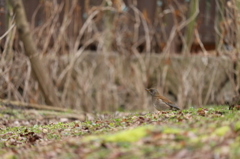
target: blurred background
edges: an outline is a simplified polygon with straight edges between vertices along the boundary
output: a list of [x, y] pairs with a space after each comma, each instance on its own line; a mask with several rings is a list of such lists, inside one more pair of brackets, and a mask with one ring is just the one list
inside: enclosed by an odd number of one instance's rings
[[[125, 0], [22, 0], [33, 39], [37, 47], [37, 55], [49, 72], [47, 75], [53, 82], [56, 94], [63, 107], [76, 109], [87, 112], [151, 110], [150, 98], [144, 88], [154, 87], [171, 100], [175, 101], [180, 108], [197, 107], [205, 105], [218, 105], [229, 101], [240, 92], [240, 46], [238, 42], [240, 38], [240, 0]], [[13, 10], [8, 0], [0, 0], [0, 98], [4, 99], [21, 101], [31, 103], [45, 104], [45, 100], [36, 78], [32, 74], [32, 64], [24, 52], [24, 48], [16, 29]]]

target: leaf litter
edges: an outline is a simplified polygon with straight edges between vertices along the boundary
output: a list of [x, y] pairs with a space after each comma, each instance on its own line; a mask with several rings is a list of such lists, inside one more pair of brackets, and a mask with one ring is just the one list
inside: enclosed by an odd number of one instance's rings
[[221, 106], [198, 108], [190, 108], [186, 110], [178, 111], [168, 111], [144, 113], [115, 113], [118, 115], [106, 114], [104, 115], [100, 114], [90, 120], [83, 121], [63, 119], [57, 117], [49, 119], [45, 117], [46, 112], [31, 110], [9, 110], [5, 107], [1, 106], [0, 133], [0, 154], [1, 158], [39, 158], [107, 158], [111, 159], [118, 158], [182, 158], [240, 158], [240, 152], [239, 148], [240, 144], [240, 111], [236, 110], [228, 110], [226, 106]]

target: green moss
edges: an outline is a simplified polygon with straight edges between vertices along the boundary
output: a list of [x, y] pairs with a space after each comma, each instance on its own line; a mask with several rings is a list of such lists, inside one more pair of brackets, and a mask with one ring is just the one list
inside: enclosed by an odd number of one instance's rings
[[240, 131], [240, 121], [239, 121], [235, 123], [234, 130], [236, 131]]
[[152, 126], [141, 126], [143, 127], [139, 127], [129, 130], [125, 130], [109, 136], [105, 136], [104, 139], [105, 141], [116, 142], [133, 142], [137, 141], [143, 137], [147, 135], [147, 131], [149, 131], [149, 129], [152, 129]]
[[213, 133], [213, 135], [222, 136], [223, 136], [230, 131], [230, 127], [228, 126], [223, 126], [221, 127], [216, 129]]
[[168, 127], [167, 127], [163, 129], [163, 133], [170, 134], [178, 134], [182, 132], [182, 130], [178, 128]]

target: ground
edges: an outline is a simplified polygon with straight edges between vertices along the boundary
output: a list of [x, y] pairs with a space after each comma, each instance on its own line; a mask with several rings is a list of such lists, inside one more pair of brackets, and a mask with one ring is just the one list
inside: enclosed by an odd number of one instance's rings
[[186, 159], [199, 158], [231, 158], [235, 159], [240, 157], [240, 111], [236, 110], [229, 110], [227, 106], [208, 106], [201, 108], [191, 108], [179, 111], [171, 111], [140, 113], [121, 112], [98, 114], [94, 117], [89, 117], [84, 121], [74, 120], [60, 116], [71, 112], [60, 113], [49, 111], [44, 111], [12, 108], [2, 105], [0, 107], [0, 158], [37, 158], [69, 158], [107, 158], [111, 159], [118, 158], [166, 158], [170, 159], [175, 158], [182, 158]]

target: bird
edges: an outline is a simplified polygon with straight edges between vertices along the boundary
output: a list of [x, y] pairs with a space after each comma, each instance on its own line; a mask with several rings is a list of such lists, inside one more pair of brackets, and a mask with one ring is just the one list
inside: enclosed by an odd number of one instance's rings
[[155, 108], [159, 111], [166, 110], [180, 110], [180, 108], [175, 105], [174, 104], [174, 103], [169, 100], [165, 97], [159, 94], [160, 93], [156, 90], [158, 89], [151, 88], [147, 89], [146, 87], [146, 91], [148, 91], [152, 97], [153, 104]]
[[233, 109], [240, 110], [240, 96], [239, 95], [235, 95], [237, 96], [234, 96], [230, 102], [226, 102], [227, 105], [229, 105], [229, 110], [235, 110]]

